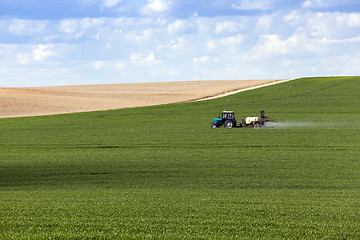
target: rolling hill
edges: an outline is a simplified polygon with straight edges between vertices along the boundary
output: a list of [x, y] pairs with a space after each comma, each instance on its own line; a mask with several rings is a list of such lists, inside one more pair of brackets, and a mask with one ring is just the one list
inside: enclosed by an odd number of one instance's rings
[[[250, 239], [298, 238], [305, 239], [328, 238], [359, 239], [358, 222], [360, 212], [360, 77], [329, 77], [325, 78], [305, 78], [213, 100], [117, 110], [22, 118], [0, 119], [0, 212], [0, 238], [5, 239], [41, 239], [58, 238], [81, 239], [137, 239], [141, 238], [198, 239], [227, 239], [231, 238]], [[210, 122], [221, 110], [234, 110], [238, 119], [251, 115], [257, 116], [261, 110], [279, 123], [278, 127], [258, 129], [249, 128], [211, 129]]]

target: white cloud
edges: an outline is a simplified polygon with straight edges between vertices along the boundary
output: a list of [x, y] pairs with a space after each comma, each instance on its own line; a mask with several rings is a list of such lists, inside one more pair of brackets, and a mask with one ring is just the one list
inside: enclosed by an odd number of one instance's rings
[[78, 3], [82, 6], [87, 6], [87, 7], [97, 2], [99, 0], [77, 0]]
[[164, 45], [164, 47], [168, 47], [173, 50], [179, 50], [184, 48], [185, 46], [185, 39], [182, 35], [182, 37], [180, 37], [176, 39], [171, 40], [169, 44]]
[[306, 8], [317, 7], [323, 7], [326, 5], [321, 1], [323, 0], [306, 0], [303, 4], [302, 6]]
[[292, 12], [284, 16], [282, 21], [284, 26], [287, 25], [289, 26], [285, 28], [293, 29], [293, 31], [298, 33], [302, 32], [307, 34], [315, 38], [319, 39], [323, 38], [332, 39], [347, 39], [357, 37], [360, 32], [356, 29], [360, 29], [360, 13], [351, 13], [331, 12], [293, 11]]
[[243, 41], [243, 36], [240, 34], [232, 36], [231, 36], [224, 38], [220, 39], [220, 42], [221, 44], [229, 46], [230, 45], [237, 45], [242, 43]]
[[350, 6], [355, 4], [359, 4], [358, 0], [341, 0], [343, 1], [335, 0], [307, 0], [303, 2], [302, 6], [305, 8], [326, 8], [340, 6]]
[[193, 63], [197, 64], [198, 63], [205, 63], [209, 61], [210, 59], [210, 57], [208, 56], [202, 56], [198, 58], [193, 58]]
[[107, 18], [90, 18], [89, 17], [81, 19], [79, 23], [81, 28], [85, 30], [100, 27], [100, 26], [105, 27], [107, 23], [107, 21], [106, 23]]
[[345, 27], [356, 28], [360, 27], [360, 13], [351, 13], [347, 14], [337, 14], [336, 20], [339, 25]]
[[100, 35], [99, 31], [105, 31], [109, 25], [115, 24], [107, 22], [111, 19], [105, 18], [83, 18], [79, 19], [66, 19], [60, 20], [57, 27], [58, 29], [58, 33], [55, 38], [60, 38], [66, 40], [78, 40], [82, 38], [90, 38], [94, 40], [99, 40]]
[[38, 62], [46, 60], [48, 57], [53, 56], [56, 54], [53, 50], [54, 46], [51, 44], [47, 45], [43, 44], [37, 44], [39, 45], [23, 46], [19, 46], [18, 49], [11, 49], [9, 54], [13, 55], [16, 54], [16, 62], [20, 64], [21, 65], [28, 65], [34, 62]]
[[29, 64], [31, 60], [29, 55], [27, 54], [20, 54], [22, 53], [18, 54], [17, 59], [18, 59], [18, 63], [21, 65], [25, 65]]
[[150, 28], [148, 28], [146, 29], [139, 33], [140, 32], [129, 32], [125, 34], [125, 39], [131, 42], [133, 42], [142, 43], [146, 41], [151, 40], [154, 35], [155, 34], [159, 32], [159, 30]]
[[200, 34], [208, 34], [213, 31], [211, 23], [211, 19], [205, 18], [198, 18], [196, 19], [196, 23], [197, 33]]
[[126, 61], [117, 61], [115, 64], [115, 69], [120, 70], [124, 69], [125, 67], [126, 69]]
[[355, 30], [360, 27], [360, 13], [339, 13], [337, 12], [333, 13], [325, 12], [327, 13], [320, 12], [316, 13], [309, 13], [305, 16], [306, 22], [305, 28], [313, 37], [320, 38], [350, 38], [358, 35], [360, 32]]
[[243, 27], [238, 22], [232, 21], [226, 21], [218, 23], [217, 23], [215, 27], [215, 33], [217, 34], [221, 34], [234, 33], [240, 31], [240, 29]]
[[301, 19], [301, 17], [299, 13], [297, 13], [299, 12], [295, 10], [290, 13], [286, 15], [285, 14], [284, 21], [287, 23], [291, 23], [289, 24], [295, 25], [299, 23]]
[[262, 43], [258, 46], [256, 48], [258, 49], [256, 49], [259, 54], [259, 55], [266, 54], [270, 54], [268, 55], [275, 54], [284, 54], [288, 53], [288, 45], [286, 42], [286, 41], [280, 39], [280, 36], [276, 34], [268, 34], [261, 37], [261, 39]]
[[[275, 34], [267, 34], [262, 36], [261, 35], [259, 43], [254, 47], [254, 53], [255, 51], [254, 58], [256, 59], [260, 59], [271, 56], [276, 55], [285, 55], [293, 52], [299, 50], [294, 46], [298, 46], [299, 41], [299, 37], [295, 35], [283, 40], [279, 35]], [[300, 50], [303, 51], [303, 49]]]
[[79, 23], [78, 24], [78, 20], [72, 19], [65, 19], [60, 21], [60, 31], [65, 32], [63, 33], [71, 34], [77, 31]]
[[95, 70], [99, 70], [104, 66], [105, 62], [103, 61], [94, 61], [93, 64], [93, 69]]
[[8, 28], [8, 31], [13, 34], [20, 35], [35, 35], [39, 34], [44, 31], [47, 26], [49, 22], [47, 21], [26, 20], [20, 19], [14, 19], [10, 24]]
[[121, 2], [123, 1], [121, 0], [103, 0], [101, 6], [103, 8], [112, 8]]
[[185, 20], [176, 20], [176, 21], [168, 25], [168, 33], [171, 35], [183, 34], [189, 32], [193, 32], [195, 27], [193, 26], [195, 25], [190, 22]]
[[176, 77], [181, 76], [181, 71], [178, 69], [168, 69], [165, 73], [165, 75], [169, 76], [173, 78]]
[[59, 24], [59, 33], [60, 35], [58, 37], [68, 40], [75, 39], [79, 39], [84, 36], [85, 32], [81, 27], [80, 21], [76, 19], [63, 19], [65, 20], [61, 20]]
[[148, 0], [148, 3], [144, 7], [140, 9], [140, 13], [144, 15], [162, 14], [170, 10], [171, 5], [171, 1], [167, 0]]
[[239, 34], [237, 35], [235, 35], [218, 39], [211, 39], [207, 41], [206, 46], [208, 51], [212, 51], [220, 46], [226, 47], [228, 49], [232, 51], [232, 49], [238, 47], [244, 40], [243, 35]]
[[210, 39], [209, 41], [208, 39], [207, 45], [206, 43], [207, 49], [208, 51], [212, 51], [213, 50], [218, 46], [217, 41], [216, 41], [212, 39]]
[[36, 61], [41, 61], [54, 54], [51, 50], [54, 47], [51, 45], [45, 45], [41, 44], [36, 46], [35, 45], [33, 52], [33, 59]]
[[155, 65], [161, 63], [161, 60], [156, 59], [154, 53], [155, 52], [151, 52], [147, 55], [145, 55], [136, 53], [132, 53], [130, 56], [130, 60], [133, 64], [140, 65]]
[[214, 57], [206, 56], [202, 56], [200, 57], [196, 58], [198, 57], [193, 58], [193, 63], [196, 64], [202, 64], [211, 62], [214, 63], [218, 62], [218, 58]]
[[314, 37], [304, 32], [297, 32], [288, 37], [282, 37], [277, 34], [270, 34], [262, 35], [257, 44], [253, 48], [253, 57], [255, 60], [268, 59], [275, 59], [278, 57], [284, 57], [293, 59], [293, 61], [299, 61], [299, 59], [306, 58], [315, 60], [326, 56], [333, 58], [347, 52], [353, 52], [359, 43], [360, 39], [360, 35], [354, 38], [338, 40], [337, 39], [319, 38]]
[[316, 9], [317, 8], [325, 8], [338, 7], [343, 7], [350, 6], [359, 5], [359, 1], [357, 0], [340, 0], [342, 1], [336, 0], [305, 0], [302, 5], [302, 7], [307, 8], [312, 8]]
[[241, 10], [268, 10], [273, 8], [273, 1], [269, 0], [255, 0], [257, 1], [251, 0], [240, 0], [240, 3], [231, 5], [234, 9]]
[[260, 31], [269, 31], [271, 29], [273, 21], [274, 21], [275, 15], [264, 15], [260, 17], [259, 16], [256, 26], [262, 30]]
[[158, 69], [154, 70], [150, 70], [149, 73], [149, 77], [152, 79], [157, 79], [165, 77], [169, 80], [173, 80], [181, 76], [181, 70], [174, 68], [161, 67]]

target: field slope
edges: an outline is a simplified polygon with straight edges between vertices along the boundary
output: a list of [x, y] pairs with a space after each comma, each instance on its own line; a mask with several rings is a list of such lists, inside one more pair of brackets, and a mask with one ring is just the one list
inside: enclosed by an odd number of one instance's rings
[[[329, 238], [336, 239], [359, 239], [360, 193], [360, 77], [335, 77], [331, 78], [306, 78], [207, 101], [108, 111], [51, 116], [4, 119], [0, 120], [0, 239], [46, 239], [57, 238], [80, 239], [159, 239], [227, 239], [231, 238], [248, 239], [300, 238], [305, 239]], [[238, 119], [250, 115], [258, 115], [260, 110], [279, 122], [279, 127], [259, 129], [246, 128], [226, 129], [210, 129], [210, 122], [221, 110], [234, 110]]]

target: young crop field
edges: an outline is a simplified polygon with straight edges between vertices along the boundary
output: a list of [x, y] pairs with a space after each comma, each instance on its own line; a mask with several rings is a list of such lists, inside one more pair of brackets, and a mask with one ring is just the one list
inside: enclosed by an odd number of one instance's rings
[[[184, 103], [138, 108], [75, 114], [5, 119], [0, 119], [0, 239], [225, 239], [360, 239], [360, 77], [333, 77], [329, 78], [304, 78], [208, 101]], [[210, 122], [223, 110], [234, 110], [238, 121], [247, 116], [258, 116], [261, 110], [265, 110], [265, 114], [278, 122], [277, 127], [256, 129], [252, 128], [210, 128]]]

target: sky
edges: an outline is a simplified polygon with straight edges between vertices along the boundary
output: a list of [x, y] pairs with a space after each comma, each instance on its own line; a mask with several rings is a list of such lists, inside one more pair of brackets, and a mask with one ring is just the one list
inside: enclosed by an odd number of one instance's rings
[[354, 0], [168, 0], [0, 0], [0, 87], [19, 87], [146, 82], [208, 80], [282, 79], [312, 76], [327, 76], [360, 75], [360, 0]]

